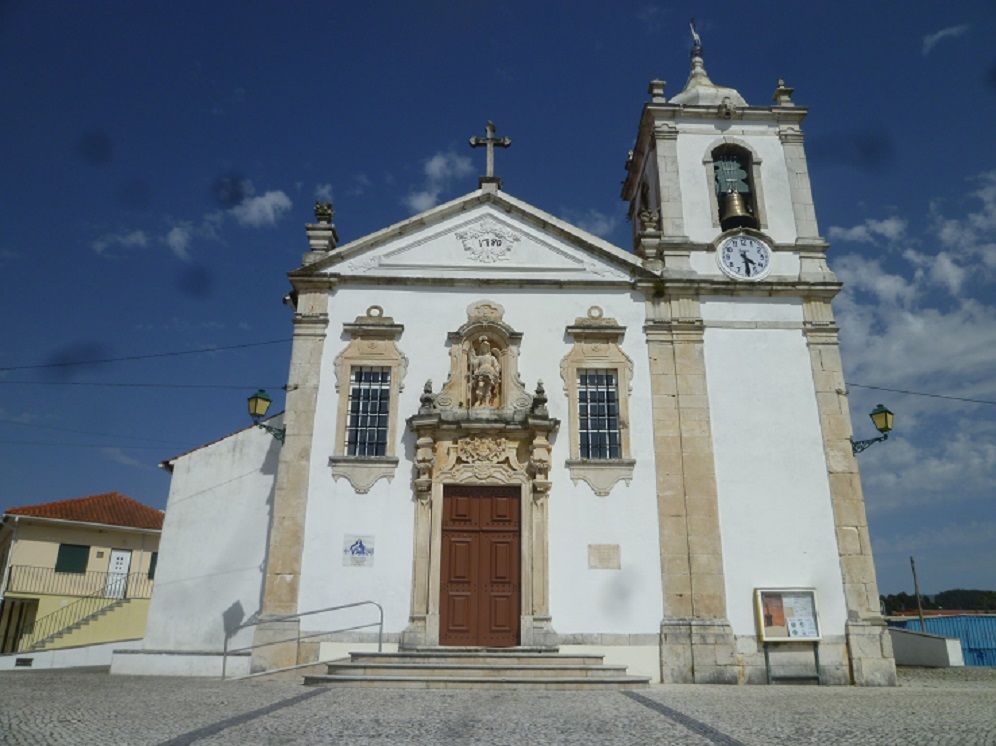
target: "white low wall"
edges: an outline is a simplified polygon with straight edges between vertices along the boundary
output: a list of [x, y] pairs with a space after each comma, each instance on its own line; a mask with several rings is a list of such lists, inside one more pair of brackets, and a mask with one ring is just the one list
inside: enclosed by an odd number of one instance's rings
[[964, 663], [960, 640], [916, 631], [889, 627], [896, 665], [932, 667], [963, 667]]
[[[142, 638], [133, 640], [119, 641], [45, 651], [17, 653], [0, 656], [0, 670], [28, 670], [110, 666], [114, 651], [124, 649], [136, 649], [142, 647]], [[14, 667], [17, 659], [31, 659], [31, 666]]]
[[[118, 649], [114, 653], [111, 663], [111, 674], [201, 677], [221, 677], [223, 656], [217, 652], [177, 651], [123, 650]], [[250, 670], [250, 657], [248, 653], [235, 653], [227, 656], [226, 676], [230, 678], [248, 675]]]
[[627, 667], [626, 674], [633, 676], [646, 676], [654, 683], [660, 683], [661, 679], [660, 656], [660, 649], [658, 645], [584, 645], [562, 644], [559, 648], [559, 653], [565, 655], [602, 655], [604, 665], [623, 665]]

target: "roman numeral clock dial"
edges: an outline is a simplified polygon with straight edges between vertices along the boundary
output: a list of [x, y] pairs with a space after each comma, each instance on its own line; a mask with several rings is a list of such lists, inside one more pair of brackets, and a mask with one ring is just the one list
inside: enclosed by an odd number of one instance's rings
[[720, 269], [727, 275], [736, 280], [757, 281], [763, 279], [769, 274], [771, 267], [771, 248], [763, 241], [747, 234], [741, 234], [725, 238], [719, 245], [717, 251], [717, 258]]

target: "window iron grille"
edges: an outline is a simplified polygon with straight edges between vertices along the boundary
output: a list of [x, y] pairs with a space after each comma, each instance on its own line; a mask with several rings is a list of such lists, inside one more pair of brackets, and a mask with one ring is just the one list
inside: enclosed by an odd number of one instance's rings
[[583, 459], [596, 460], [621, 459], [621, 446], [618, 391], [618, 378], [616, 370], [582, 369], [578, 371], [579, 456]]
[[350, 456], [369, 457], [386, 455], [389, 420], [390, 392], [390, 367], [380, 367], [360, 366], [351, 368], [349, 395], [347, 403], [348, 411], [348, 419], [346, 431], [346, 454]]

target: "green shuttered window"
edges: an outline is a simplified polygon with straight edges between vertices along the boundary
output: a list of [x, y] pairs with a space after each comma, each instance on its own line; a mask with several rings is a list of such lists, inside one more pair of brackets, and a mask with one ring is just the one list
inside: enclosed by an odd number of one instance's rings
[[91, 547], [84, 545], [60, 544], [55, 569], [56, 572], [70, 573], [82, 573], [86, 572], [90, 548]]

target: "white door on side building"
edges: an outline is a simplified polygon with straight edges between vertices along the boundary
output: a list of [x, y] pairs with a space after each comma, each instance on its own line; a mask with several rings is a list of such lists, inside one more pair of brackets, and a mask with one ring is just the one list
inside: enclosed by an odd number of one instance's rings
[[127, 587], [128, 573], [130, 568], [131, 550], [112, 549], [109, 564], [104, 595], [109, 598], [124, 598]]

